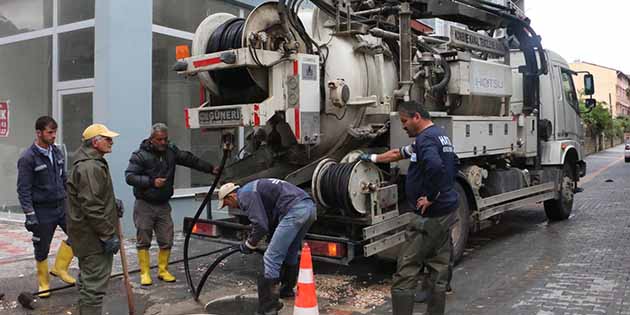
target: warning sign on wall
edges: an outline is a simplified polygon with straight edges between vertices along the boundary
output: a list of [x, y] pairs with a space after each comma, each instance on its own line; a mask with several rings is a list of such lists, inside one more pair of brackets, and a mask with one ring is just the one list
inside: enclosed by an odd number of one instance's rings
[[8, 137], [9, 133], [9, 103], [5, 101], [0, 101], [0, 137]]

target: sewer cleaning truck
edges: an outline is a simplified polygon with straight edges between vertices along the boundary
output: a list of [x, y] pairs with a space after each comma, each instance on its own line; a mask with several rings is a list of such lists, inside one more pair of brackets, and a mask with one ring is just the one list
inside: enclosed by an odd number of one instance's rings
[[[564, 220], [570, 216], [579, 179], [586, 173], [579, 102], [574, 83], [577, 75], [560, 55], [545, 49], [529, 21], [511, 1], [501, 3], [467, 0], [420, 0], [408, 1], [359, 0], [283, 0], [260, 4], [244, 19], [224, 12], [210, 15], [196, 29], [189, 55], [180, 57], [173, 66], [180, 75], [197, 78], [209, 96], [202, 106], [186, 109], [186, 127], [220, 130], [227, 147], [232, 146], [235, 133], [242, 132], [243, 146], [229, 150], [221, 181], [243, 183], [261, 177], [279, 178], [306, 189], [318, 205], [318, 217], [306, 238], [316, 259], [345, 264], [358, 257], [391, 257], [404, 239], [404, 228], [414, 214], [403, 193], [408, 161], [380, 165], [356, 161], [360, 153], [378, 153], [412, 143], [399, 122], [397, 103], [413, 99], [430, 111], [434, 123], [444, 129], [451, 139], [460, 163], [455, 186], [459, 194], [458, 221], [452, 231], [455, 258], [462, 257], [469, 234], [498, 222], [503, 212], [540, 202], [549, 220]], [[235, 241], [247, 234], [249, 224], [244, 213], [230, 208], [225, 218], [185, 219], [185, 229], [195, 234]], [[421, 21], [435, 18], [451, 22], [445, 37], [432, 34]], [[590, 74], [583, 75], [586, 96], [594, 94], [594, 79]], [[591, 98], [584, 100], [589, 108], [596, 102]]]

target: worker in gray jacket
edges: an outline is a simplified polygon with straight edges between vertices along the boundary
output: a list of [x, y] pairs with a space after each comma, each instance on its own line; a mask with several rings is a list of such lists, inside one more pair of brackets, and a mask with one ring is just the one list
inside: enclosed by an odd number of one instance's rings
[[[253, 252], [260, 241], [268, 234], [272, 234], [263, 257], [264, 267], [264, 274], [259, 278], [257, 283], [259, 304], [257, 314], [274, 315], [282, 308], [283, 304], [278, 301], [279, 297], [287, 298], [295, 296], [293, 290], [297, 280], [298, 270], [298, 254], [307, 231], [316, 219], [316, 206], [310, 197], [305, 191], [290, 183], [279, 179], [263, 178], [248, 183], [241, 187], [232, 183], [228, 183], [222, 186], [219, 191], [219, 209], [226, 205], [231, 208], [242, 209], [251, 221], [252, 229], [248, 237], [240, 246], [241, 253], [248, 254]], [[275, 285], [281, 284], [279, 295], [275, 293]]]

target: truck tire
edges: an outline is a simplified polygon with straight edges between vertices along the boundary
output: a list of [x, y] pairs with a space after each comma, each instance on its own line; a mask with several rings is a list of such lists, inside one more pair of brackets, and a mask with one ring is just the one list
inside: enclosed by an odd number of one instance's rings
[[456, 182], [455, 185], [455, 189], [459, 196], [458, 203], [458, 207], [456, 211], [458, 220], [453, 226], [451, 230], [451, 234], [453, 250], [453, 255], [452, 260], [456, 263], [462, 258], [469, 234], [470, 230], [470, 218], [471, 220], [470, 206], [466, 192], [460, 183]]
[[563, 167], [563, 178], [560, 187], [559, 198], [544, 201], [544, 207], [547, 218], [551, 221], [559, 221], [567, 219], [570, 215], [573, 207], [574, 195], [574, 191], [576, 186], [576, 182], [574, 176], [573, 168], [569, 163], [565, 163]]

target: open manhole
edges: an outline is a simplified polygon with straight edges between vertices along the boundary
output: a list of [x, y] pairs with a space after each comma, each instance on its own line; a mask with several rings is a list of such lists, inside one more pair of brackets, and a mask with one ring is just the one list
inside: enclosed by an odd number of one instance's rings
[[216, 299], [207, 303], [205, 309], [208, 314], [217, 315], [251, 314], [254, 314], [256, 310], [258, 301], [257, 294], [249, 294], [245, 295], [231, 295]]

